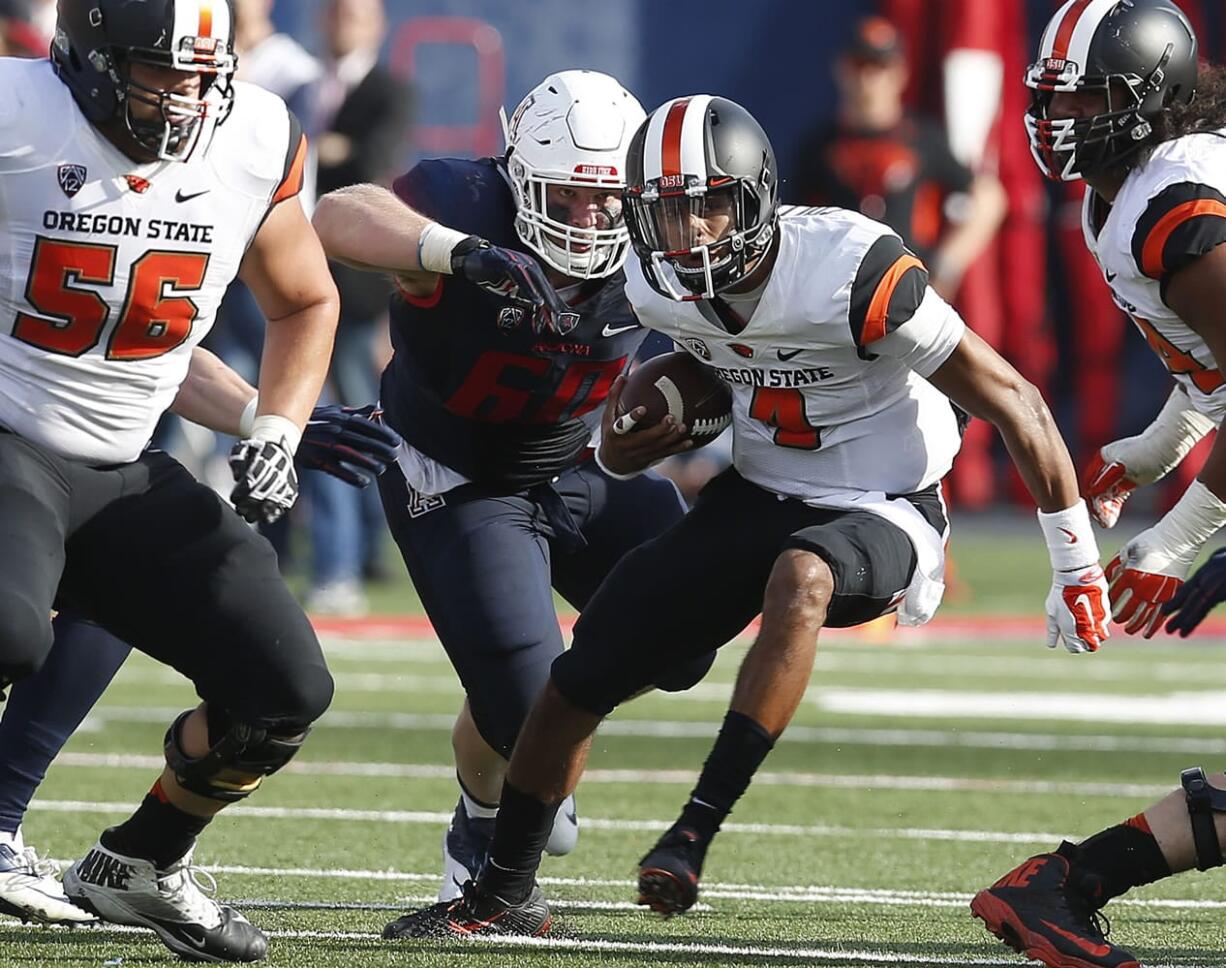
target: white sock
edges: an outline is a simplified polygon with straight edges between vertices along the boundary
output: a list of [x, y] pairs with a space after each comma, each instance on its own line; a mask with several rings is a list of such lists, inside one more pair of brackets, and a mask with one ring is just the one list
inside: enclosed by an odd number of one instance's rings
[[498, 812], [498, 804], [490, 805], [481, 803], [474, 798], [461, 786], [461, 799], [467, 816], [471, 819], [492, 819], [496, 817]]
[[24, 849], [24, 844], [20, 825], [15, 832], [9, 832], [0, 830], [0, 844], [5, 844], [11, 846], [16, 853], [21, 853]]

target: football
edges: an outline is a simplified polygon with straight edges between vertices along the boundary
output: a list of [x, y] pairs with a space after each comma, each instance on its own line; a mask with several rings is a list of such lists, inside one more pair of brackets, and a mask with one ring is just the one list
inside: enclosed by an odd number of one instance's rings
[[713, 441], [732, 421], [732, 397], [730, 389], [712, 370], [684, 351], [676, 351], [651, 358], [640, 364], [630, 373], [619, 400], [618, 417], [640, 406], [647, 408], [646, 413], [636, 426], [636, 430], [654, 426], [668, 414], [685, 426], [697, 447]]

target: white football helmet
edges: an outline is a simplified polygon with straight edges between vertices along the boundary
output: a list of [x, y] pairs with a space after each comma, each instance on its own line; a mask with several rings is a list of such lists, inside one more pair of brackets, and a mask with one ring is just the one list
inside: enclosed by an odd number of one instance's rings
[[520, 239], [550, 266], [571, 277], [583, 279], [606, 277], [623, 267], [631, 244], [619, 203], [604, 210], [595, 228], [578, 228], [550, 215], [546, 192], [550, 184], [592, 189], [600, 186], [620, 194], [626, 184], [626, 153], [632, 136], [646, 116], [638, 100], [609, 75], [593, 71], [571, 70], [550, 75], [524, 98], [508, 121], [503, 113], [504, 134], [507, 146], [507, 169], [517, 204], [516, 227]]

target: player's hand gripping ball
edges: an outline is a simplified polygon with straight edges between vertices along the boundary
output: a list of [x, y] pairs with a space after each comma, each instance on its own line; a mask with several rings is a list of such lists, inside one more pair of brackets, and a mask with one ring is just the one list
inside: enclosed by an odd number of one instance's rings
[[[618, 399], [615, 430], [622, 433], [654, 427], [667, 417], [671, 417], [676, 426], [684, 426], [694, 448], [709, 443], [728, 427], [732, 419], [732, 394], [727, 384], [718, 377], [713, 369], [701, 363], [687, 352], [677, 351], [648, 359], [630, 373]], [[646, 411], [636, 416], [639, 407]]]

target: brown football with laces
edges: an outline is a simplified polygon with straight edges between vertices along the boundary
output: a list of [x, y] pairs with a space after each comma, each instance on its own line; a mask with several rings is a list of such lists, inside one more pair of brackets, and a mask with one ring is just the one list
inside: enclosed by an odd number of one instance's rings
[[619, 401], [618, 417], [642, 405], [647, 411], [637, 424], [635, 430], [656, 426], [667, 414], [685, 426], [696, 447], [709, 443], [728, 427], [732, 419], [732, 395], [728, 385], [717, 376], [714, 369], [701, 363], [687, 352], [676, 351], [651, 358], [638, 365], [628, 376]]

